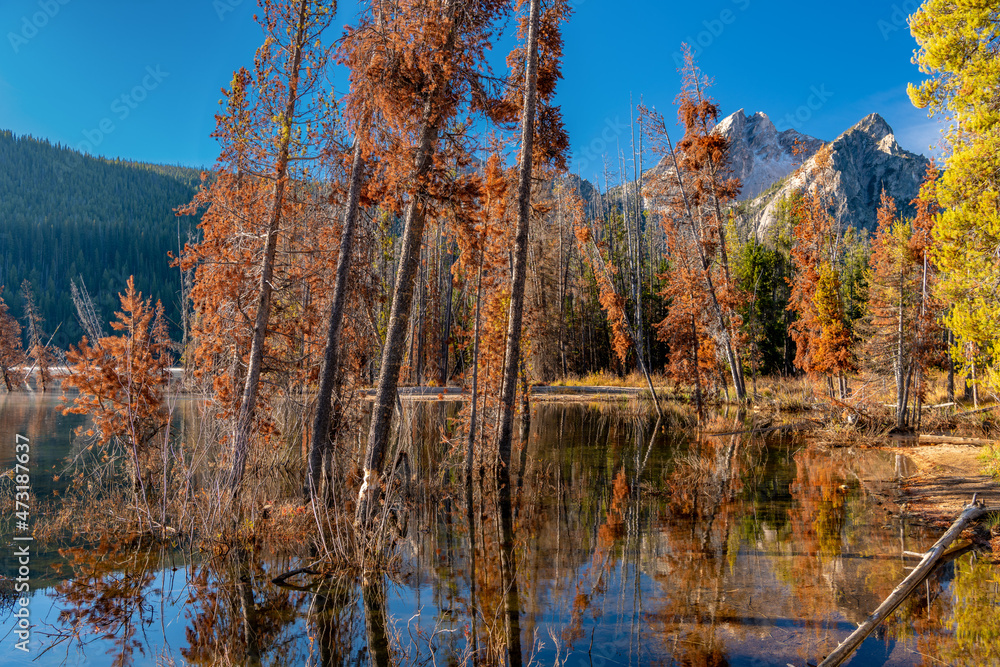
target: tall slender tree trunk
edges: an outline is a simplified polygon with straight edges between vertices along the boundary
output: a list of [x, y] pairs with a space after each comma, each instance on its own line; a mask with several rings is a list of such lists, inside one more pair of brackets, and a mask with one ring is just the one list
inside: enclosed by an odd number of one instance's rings
[[420, 261], [418, 276], [419, 291], [418, 296], [416, 350], [415, 381], [416, 386], [423, 386], [424, 382], [424, 349], [425, 335], [427, 291], [426, 286], [426, 265], [425, 261]]
[[444, 307], [445, 311], [444, 325], [441, 337], [440, 385], [445, 388], [448, 384], [449, 374], [450, 348], [450, 334], [452, 319], [452, 307], [454, 283], [451, 272], [454, 259], [450, 251], [447, 254], [449, 260], [447, 268], [444, 272], [444, 278], [447, 282]]
[[946, 333], [946, 340], [948, 352], [947, 387], [947, 402], [955, 403], [955, 367], [954, 358], [950, 350], [954, 344], [954, 334], [949, 328]]
[[692, 345], [692, 351], [693, 371], [695, 383], [695, 400], [698, 424], [700, 425], [702, 420], [703, 410], [702, 403], [703, 399], [703, 395], [700, 376], [698, 353], [698, 345], [696, 319], [692, 314], [691, 319]]
[[316, 497], [320, 487], [319, 483], [323, 462], [327, 457], [331, 442], [331, 424], [332, 400], [336, 378], [339, 370], [339, 352], [351, 257], [356, 226], [359, 215], [359, 202], [363, 168], [363, 162], [360, 138], [356, 137], [347, 199], [337, 263], [334, 291], [328, 323], [328, 334], [313, 426], [307, 476], [306, 498]]
[[251, 429], [256, 409], [273, 288], [272, 281], [278, 237], [285, 197], [292, 128], [298, 96], [300, 69], [302, 65], [306, 19], [309, 12], [309, 0], [300, 0], [298, 8], [298, 20], [291, 61], [290, 77], [286, 99], [278, 156], [274, 172], [274, 190], [269, 215], [255, 319], [246, 379], [236, 417], [233, 438], [233, 463], [229, 478], [229, 490], [235, 495], [243, 481], [249, 450]]
[[[634, 205], [626, 207], [631, 210], [634, 226], [629, 226], [626, 217], [626, 225], [629, 230], [630, 246], [634, 246], [632, 254], [632, 284], [636, 338], [636, 353], [640, 360], [645, 360], [644, 365], [648, 368], [647, 348], [645, 338], [645, 328], [643, 319], [642, 296], [642, 236], [641, 225], [642, 211], [641, 178], [637, 160], [634, 122], [630, 116], [630, 123], [632, 131], [632, 159], [633, 165]], [[630, 114], [632, 113], [631, 100], [630, 102]], [[634, 234], [634, 242], [631, 240]]]
[[[381, 491], [381, 475], [389, 438], [392, 414], [396, 399], [401, 362], [405, 348], [405, 339], [412, 301], [414, 282], [420, 260], [420, 252], [425, 222], [426, 193], [422, 188], [415, 193], [407, 208], [400, 256], [375, 399], [372, 410], [371, 424], [366, 448], [363, 483], [360, 492], [356, 519], [360, 525], [369, 525], [379, 500]], [[437, 134], [437, 125], [433, 122], [434, 112], [433, 99], [425, 100], [413, 182], [420, 183], [431, 167]]]
[[476, 294], [476, 303], [473, 350], [473, 369], [470, 422], [466, 456], [466, 481], [469, 491], [471, 504], [471, 489], [473, 473], [474, 447], [478, 413], [478, 377], [480, 334], [482, 284], [482, 257], [480, 253], [480, 263], [478, 271]]
[[506, 343], [505, 362], [501, 394], [501, 409], [498, 448], [501, 469], [506, 474], [509, 470], [519, 361], [521, 352], [521, 339], [525, 280], [531, 207], [531, 196], [534, 131], [536, 108], [537, 58], [540, 11], [540, 0], [531, 0], [526, 54], [525, 85], [521, 132], [521, 150], [518, 187], [518, 219], [516, 232], [511, 295]]
[[907, 420], [906, 410], [907, 398], [906, 393], [907, 383], [904, 355], [904, 311], [903, 294], [904, 290], [901, 278], [899, 288], [899, 293], [897, 323], [896, 355], [894, 361], [897, 394], [896, 409], [896, 428], [902, 429], [906, 426]]
[[558, 268], [559, 272], [558, 281], [559, 317], [559, 342], [562, 376], [563, 380], [567, 377], [568, 373], [566, 346], [567, 329], [566, 324], [566, 289], [569, 260], [564, 258], [564, 239], [562, 197], [562, 192], [558, 191], [558, 231], [559, 235], [558, 256]]

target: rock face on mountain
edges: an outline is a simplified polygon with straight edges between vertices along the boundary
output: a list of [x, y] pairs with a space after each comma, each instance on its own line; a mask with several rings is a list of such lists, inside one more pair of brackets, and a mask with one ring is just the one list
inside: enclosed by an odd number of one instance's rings
[[[716, 123], [711, 132], [723, 134], [729, 142], [728, 157], [732, 175], [741, 181], [741, 189], [737, 199], [743, 201], [755, 198], [772, 186], [776, 182], [788, 176], [818, 151], [826, 142], [790, 129], [779, 132], [766, 114], [757, 112], [750, 116], [746, 115], [743, 108]], [[673, 183], [673, 163], [670, 157], [664, 155], [656, 166], [646, 172], [647, 181], [653, 176], [665, 178], [668, 183]], [[622, 190], [621, 186], [609, 189], [606, 195], [611, 201], [621, 200]], [[652, 204], [647, 200], [647, 207]]]
[[928, 158], [903, 150], [896, 141], [892, 129], [880, 115], [874, 113], [867, 116], [832, 142], [818, 151], [789, 177], [749, 203], [747, 208], [750, 222], [761, 237], [779, 216], [780, 203], [796, 193], [811, 193], [818, 189], [829, 204], [829, 210], [842, 225], [874, 230], [882, 189], [895, 199], [900, 215], [909, 216], [914, 212], [910, 202], [917, 196], [929, 162]]
[[741, 180], [742, 187], [739, 199], [744, 200], [755, 198], [777, 181], [787, 176], [811, 157], [823, 146], [824, 142], [791, 129], [779, 132], [766, 114], [759, 112], [749, 116], [741, 109], [718, 122], [713, 131], [724, 135], [730, 142], [729, 156], [733, 175]]

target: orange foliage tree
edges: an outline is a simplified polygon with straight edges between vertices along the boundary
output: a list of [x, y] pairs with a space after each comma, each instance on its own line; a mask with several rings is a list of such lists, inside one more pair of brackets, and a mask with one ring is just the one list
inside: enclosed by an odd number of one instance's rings
[[[701, 348], [698, 326], [712, 335], [715, 347], [728, 367], [739, 402], [747, 400], [739, 351], [741, 319], [736, 309], [746, 298], [731, 277], [727, 246], [727, 220], [725, 209], [739, 191], [740, 181], [730, 175], [725, 137], [712, 131], [719, 114], [719, 105], [706, 94], [711, 82], [697, 67], [687, 46], [682, 74], [683, 87], [677, 98], [678, 117], [686, 132], [674, 148], [662, 116], [643, 106], [642, 111], [663, 159], [660, 166], [648, 179], [647, 193], [657, 204], [660, 223], [667, 240], [670, 266], [682, 273], [672, 277], [667, 273], [665, 297], [679, 299], [680, 312], [669, 315], [659, 328], [660, 335], [679, 343], [678, 332], [683, 331], [687, 350]], [[671, 355], [672, 361], [687, 365], [691, 355], [686, 352]], [[689, 336], [685, 333], [693, 316], [695, 332]], [[668, 371], [677, 377], [683, 372], [681, 367]]]
[[[651, 129], [655, 144], [663, 156], [661, 164], [648, 178], [647, 195], [656, 202], [671, 269], [662, 278], [665, 282], [664, 297], [677, 300], [678, 309], [658, 325], [659, 337], [682, 347], [672, 350], [669, 361], [677, 365], [667, 373], [679, 378], [702, 364], [692, 361], [702, 344], [700, 331], [709, 332], [724, 364], [728, 365], [738, 401], [747, 400], [739, 351], [741, 319], [736, 309], [745, 298], [731, 278], [727, 245], [725, 208], [739, 192], [740, 182], [730, 174], [727, 152], [729, 147], [726, 138], [712, 130], [719, 116], [719, 105], [706, 94], [710, 82], [699, 70], [689, 49], [685, 46], [684, 66], [682, 70], [683, 87], [677, 98], [677, 116], [684, 128], [684, 135], [674, 148], [662, 116], [643, 106], [642, 113]], [[700, 381], [696, 375], [696, 394], [701, 397]]]
[[663, 285], [661, 295], [669, 304], [666, 315], [656, 326], [658, 339], [670, 345], [664, 373], [678, 384], [694, 381], [694, 399], [700, 415], [703, 398], [703, 387], [721, 371], [714, 342], [708, 328], [711, 322], [703, 292], [704, 281], [697, 253], [692, 246], [692, 238], [681, 229], [667, 223], [664, 227], [665, 250], [670, 258], [669, 270], [662, 275]]
[[[24, 363], [24, 353], [21, 335], [22, 331], [20, 326], [14, 317], [9, 312], [9, 308], [1, 296], [0, 299], [0, 375], [8, 392], [13, 391], [13, 387], [20, 383], [13, 380], [12, 376], [14, 367]], [[0, 294], [4, 288], [0, 286]]]
[[[847, 390], [845, 374], [854, 368], [852, 349], [853, 337], [846, 323], [840, 282], [837, 270], [837, 248], [839, 232], [817, 189], [811, 195], [798, 197], [791, 208], [794, 222], [792, 256], [793, 274], [789, 281], [791, 288], [788, 308], [799, 316], [789, 327], [789, 334], [796, 344], [795, 365], [811, 377], [826, 376], [829, 394], [834, 395], [833, 377], [838, 378], [838, 392], [841, 399], [846, 398]], [[824, 155], [817, 157], [817, 164], [823, 164]]]
[[[200, 225], [204, 241], [186, 248], [181, 267], [198, 269], [191, 295], [195, 308], [194, 345], [189, 357], [197, 373], [211, 378], [221, 414], [232, 417], [232, 463], [227, 485], [236, 494], [242, 482], [255, 433], [267, 435], [275, 429], [268, 407], [278, 381], [264, 382], [280, 371], [301, 375], [312, 371], [311, 365], [288, 360], [310, 359], [316, 353], [316, 331], [320, 325], [317, 309], [302, 307], [316, 287], [308, 284], [318, 276], [303, 264], [314, 260], [315, 252], [299, 254], [306, 247], [314, 252], [329, 227], [315, 224], [318, 196], [311, 184], [315, 170], [315, 152], [322, 134], [331, 131], [331, 110], [324, 89], [328, 51], [321, 40], [336, 11], [315, 0], [264, 0], [259, 20], [267, 38], [257, 52], [253, 72], [242, 69], [234, 74], [223, 114], [218, 114], [216, 133], [222, 148], [215, 175], [186, 210], [206, 209]], [[308, 229], [318, 228], [310, 238]]]
[[79, 392], [64, 413], [88, 415], [93, 421], [92, 433], [98, 446], [123, 447], [128, 458], [134, 493], [144, 492], [143, 467], [155, 437], [165, 429], [170, 417], [163, 398], [169, 381], [169, 367], [172, 359], [163, 308], [159, 301], [153, 306], [150, 299], [144, 301], [130, 276], [125, 295], [119, 294], [121, 307], [110, 327], [118, 333], [90, 343], [85, 336], [78, 347], [71, 346], [67, 353], [70, 374], [63, 380], [63, 389], [75, 389]]

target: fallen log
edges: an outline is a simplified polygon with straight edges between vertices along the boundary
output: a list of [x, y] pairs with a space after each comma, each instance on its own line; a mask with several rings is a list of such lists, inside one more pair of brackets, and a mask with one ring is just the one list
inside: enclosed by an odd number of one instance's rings
[[927, 578], [940, 563], [949, 546], [962, 532], [971, 523], [988, 513], [1000, 512], [1000, 508], [988, 508], [978, 503], [974, 496], [972, 504], [968, 505], [947, 531], [923, 556], [922, 560], [913, 570], [892, 592], [873, 613], [832, 652], [820, 663], [817, 667], [836, 667], [847, 661], [862, 642], [870, 634], [912, 593], [915, 588]]
[[712, 437], [723, 436], [746, 435], [754, 435], [779, 431], [803, 431], [823, 424], [818, 420], [807, 420], [794, 423], [775, 426], [754, 428], [745, 430], [721, 432], [704, 432], [699, 435]]
[[979, 446], [996, 444], [996, 441], [988, 439], [949, 436], [931, 435], [922, 434], [918, 436], [918, 444], [951, 444]]
[[987, 412], [997, 409], [998, 406], [995, 404], [990, 404], [990, 405], [976, 409], [955, 413], [950, 416], [953, 417], [958, 417], [965, 416]]

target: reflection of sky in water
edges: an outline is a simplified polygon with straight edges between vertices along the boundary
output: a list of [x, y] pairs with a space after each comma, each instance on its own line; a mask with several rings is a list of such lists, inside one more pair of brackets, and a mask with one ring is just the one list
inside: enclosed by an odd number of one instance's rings
[[[719, 664], [739, 666], [806, 664], [843, 639], [906, 573], [900, 551], [925, 549], [937, 536], [900, 527], [868, 491], [895, 476], [895, 459], [888, 455], [844, 450], [808, 451], [797, 437], [777, 437], [764, 444], [715, 438], [695, 457], [695, 448], [676, 433], [657, 439], [637, 487], [633, 476], [648, 446], [651, 423], [605, 409], [547, 404], [536, 409], [521, 497], [514, 507], [523, 649], [545, 665], [565, 656], [571, 639], [570, 665]], [[402, 575], [387, 583], [386, 612], [407, 654], [427, 657], [427, 641], [433, 634], [440, 664], [465, 649], [469, 612], [468, 538], [462, 493], [416, 513], [404, 546]], [[72, 446], [71, 430], [81, 418], [61, 416], [53, 397], [0, 396], [0, 466], [8, 466], [15, 433], [31, 433], [33, 459], [42, 470], [57, 466]], [[189, 603], [188, 568], [160, 570], [147, 590], [152, 622], [136, 632], [146, 654], [135, 652], [134, 664], [154, 664], [163, 653], [180, 665], [197, 605]], [[852, 665], [921, 665], [929, 636], [951, 636], [952, 570], [932, 583], [932, 619], [914, 639], [910, 619], [891, 621], [889, 629], [867, 640]], [[110, 643], [87, 634], [82, 649], [71, 639], [39, 657], [38, 644], [59, 625], [54, 588], [34, 593], [32, 654], [13, 650], [12, 617], [0, 618], [3, 665], [111, 665]], [[317, 625], [306, 616], [311, 598], [295, 593], [298, 601], [263, 662], [305, 663]], [[357, 588], [343, 600], [352, 607], [352, 662], [365, 645], [364, 606]], [[722, 471], [718, 464], [729, 454], [736, 483], [725, 483], [725, 501], [707, 505]], [[266, 564], [253, 591], [258, 602], [272, 586], [266, 582], [289, 564]], [[477, 563], [478, 578], [500, 578], [495, 555]], [[685, 514], [677, 511], [694, 479], [705, 497], [694, 494]], [[626, 494], [614, 496], [615, 481], [624, 465]], [[503, 616], [498, 608], [480, 608], [476, 619]], [[236, 599], [235, 586], [224, 582], [220, 598]], [[33, 580], [43, 586], [53, 575], [33, 572]], [[922, 594], [909, 607], [920, 610], [929, 603]], [[13, 561], [6, 553], [0, 559], [6, 575]], [[491, 518], [485, 530], [498, 530]]]
[[[92, 666], [112, 665], [116, 656], [106, 654], [109, 644], [99, 639], [83, 646], [71, 639], [55, 645], [42, 655], [42, 651], [60, 635], [59, 610], [52, 588], [35, 592], [30, 607], [33, 621], [31, 648], [29, 653], [13, 649], [14, 637], [7, 634], [14, 619], [3, 619], [0, 623], [0, 643], [4, 648], [1, 652], [4, 665], [68, 665]], [[135, 664], [156, 664], [156, 658], [166, 647], [170, 654], [179, 655], [179, 649], [186, 646], [184, 613], [187, 590], [185, 583], [185, 570], [167, 570], [158, 571], [148, 591], [157, 591], [147, 600], [155, 608], [155, 618], [152, 624], [138, 631], [137, 635], [145, 640], [145, 656], [136, 651]], [[95, 639], [94, 635], [83, 637], [85, 643]]]

